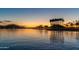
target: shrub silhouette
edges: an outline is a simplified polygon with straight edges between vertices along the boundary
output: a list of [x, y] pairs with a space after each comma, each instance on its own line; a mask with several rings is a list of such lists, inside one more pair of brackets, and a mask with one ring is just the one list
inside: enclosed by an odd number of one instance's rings
[[65, 27], [61, 25], [54, 25], [50, 27], [51, 29], [56, 30], [63, 30]]

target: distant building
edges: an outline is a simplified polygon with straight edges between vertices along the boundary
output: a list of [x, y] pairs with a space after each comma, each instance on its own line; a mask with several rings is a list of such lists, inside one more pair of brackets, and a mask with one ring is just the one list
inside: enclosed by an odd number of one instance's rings
[[60, 18], [56, 18], [54, 19], [50, 19], [50, 24], [51, 26], [56, 25], [62, 25], [64, 21], [64, 19]]

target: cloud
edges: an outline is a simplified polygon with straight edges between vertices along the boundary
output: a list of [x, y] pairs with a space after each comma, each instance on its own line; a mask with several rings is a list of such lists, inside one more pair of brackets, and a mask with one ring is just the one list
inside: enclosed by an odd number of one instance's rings
[[13, 21], [5, 20], [3, 21], [6, 22], [11, 22]]

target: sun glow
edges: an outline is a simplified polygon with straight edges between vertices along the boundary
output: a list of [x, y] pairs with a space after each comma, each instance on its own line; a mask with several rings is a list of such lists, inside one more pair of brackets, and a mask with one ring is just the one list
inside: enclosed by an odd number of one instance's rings
[[35, 27], [41, 25], [46, 26], [44, 25], [50, 26], [50, 23], [48, 22], [42, 22], [44, 23], [40, 22], [20, 22], [16, 23], [16, 24], [27, 27]]

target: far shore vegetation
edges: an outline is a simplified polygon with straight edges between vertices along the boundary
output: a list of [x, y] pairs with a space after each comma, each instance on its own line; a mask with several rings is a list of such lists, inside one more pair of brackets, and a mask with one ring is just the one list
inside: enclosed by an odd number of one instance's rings
[[[74, 21], [65, 23], [65, 20], [62, 18], [53, 18], [55, 19], [50, 19], [50, 26], [46, 25], [39, 25], [35, 27], [27, 27], [15, 24], [12, 23], [4, 25], [0, 25], [0, 29], [35, 29], [44, 30], [42, 29], [47, 30], [55, 30], [59, 31], [57, 30], [68, 31], [79, 31], [79, 21], [77, 20], [76, 20], [73, 22]], [[7, 22], [12, 22], [10, 21], [4, 21]], [[3, 23], [1, 20], [0, 23]]]

